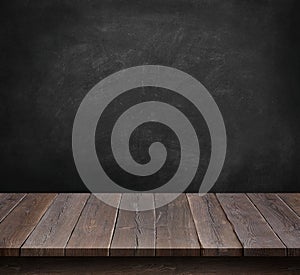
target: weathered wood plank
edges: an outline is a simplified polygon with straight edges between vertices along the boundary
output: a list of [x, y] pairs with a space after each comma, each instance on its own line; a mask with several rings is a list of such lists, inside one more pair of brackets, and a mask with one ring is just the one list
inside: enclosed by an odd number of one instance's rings
[[[109, 256], [109, 248], [114, 230], [118, 209], [108, 205], [99, 200], [96, 196], [92, 195], [85, 206], [66, 248], [66, 256]], [[113, 200], [113, 205], [118, 205], [121, 198], [121, 194], [109, 194], [110, 199]]]
[[25, 196], [27, 194], [21, 193], [3, 193], [1, 194], [0, 195], [0, 222], [12, 211]]
[[56, 196], [56, 194], [28, 194], [9, 214], [0, 224], [0, 256], [19, 256], [19, 251], [21, 246], [26, 239], [35, 227], [52, 202]]
[[[242, 255], [238, 240], [242, 243], [244, 255], [261, 256], [276, 256], [281, 255], [300, 256], [300, 219], [297, 213], [300, 194], [242, 194], [209, 194], [202, 196], [195, 194], [180, 195], [178, 199], [165, 206], [154, 210], [154, 205], [159, 205], [161, 198], [168, 194], [156, 194], [148, 203], [153, 209], [149, 211], [133, 211], [118, 210], [105, 204], [89, 194], [53, 194], [0, 194], [0, 240], [0, 255], [15, 256], [22, 255], [51, 256], [101, 256], [108, 255], [123, 256], [128, 255], [137, 256], [141, 255], [148, 256], [176, 256], [199, 255], [201, 246], [201, 255], [205, 256], [220, 255]], [[120, 202], [121, 194], [113, 194], [114, 204], [122, 203], [122, 208], [126, 202], [125, 198]], [[135, 196], [136, 204], [148, 202], [145, 198], [151, 194], [143, 194], [143, 198]], [[123, 194], [132, 200], [132, 194]]]
[[237, 235], [243, 246], [245, 256], [286, 256], [286, 248], [256, 208], [245, 194], [216, 194], [228, 218], [232, 224]]
[[74, 227], [89, 196], [89, 194], [59, 194], [34, 230], [21, 248], [21, 256], [65, 256], [65, 247], [68, 241]]
[[187, 194], [187, 196], [198, 235], [201, 245], [201, 256], [242, 256], [242, 247], [231, 225], [221, 207], [215, 195], [211, 194], [200, 195], [198, 194]]
[[271, 226], [273, 230], [287, 247], [289, 256], [300, 256], [300, 218], [293, 211], [289, 209], [286, 205], [276, 194], [267, 193], [261, 193], [259, 194], [248, 194], [249, 197], [265, 218]]
[[153, 194], [123, 194], [120, 204], [121, 208], [126, 204], [128, 199], [132, 200], [136, 200], [137, 207], [141, 203], [146, 203], [152, 207], [152, 210], [142, 211], [128, 211], [120, 209], [116, 224], [115, 230], [110, 249], [110, 256], [155, 256], [155, 222], [154, 199]]
[[[185, 194], [181, 194], [178, 198], [167, 205], [156, 209], [156, 256], [196, 256], [200, 255], [200, 245], [198, 239], [196, 230], [188, 202]], [[155, 194], [155, 203], [159, 204], [161, 199], [167, 194]]]
[[300, 216], [300, 193], [279, 193], [281, 194], [277, 194], [295, 213], [299, 216]]

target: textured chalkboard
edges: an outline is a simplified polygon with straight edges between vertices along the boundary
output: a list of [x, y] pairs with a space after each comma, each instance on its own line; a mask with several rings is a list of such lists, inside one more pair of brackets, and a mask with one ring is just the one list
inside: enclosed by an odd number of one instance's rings
[[[80, 103], [93, 86], [110, 74], [129, 67], [148, 64], [163, 65], [179, 69], [191, 75], [204, 85], [216, 101], [223, 116], [227, 132], [227, 156], [222, 172], [212, 191], [225, 192], [263, 192], [300, 191], [299, 160], [300, 77], [299, 1], [283, 0], [266, 1], [232, 0], [178, 0], [122, 1], [118, 0], [82, 1], [12, 1], [1, 1], [0, 44], [1, 48], [0, 75], [0, 134], [1, 192], [68, 191], [88, 191], [77, 172], [72, 155], [72, 128], [75, 115]], [[137, 147], [131, 152], [142, 162], [147, 160]], [[171, 156], [176, 157], [177, 138], [173, 137], [175, 150]], [[191, 185], [188, 191], [197, 191], [197, 185]], [[163, 174], [160, 179], [167, 179], [169, 175]], [[96, 144], [98, 156], [101, 144]], [[148, 130], [155, 135], [156, 129]], [[145, 142], [150, 136], [144, 135]], [[168, 134], [166, 138], [172, 138], [172, 134]], [[154, 95], [157, 89], [151, 88]]]

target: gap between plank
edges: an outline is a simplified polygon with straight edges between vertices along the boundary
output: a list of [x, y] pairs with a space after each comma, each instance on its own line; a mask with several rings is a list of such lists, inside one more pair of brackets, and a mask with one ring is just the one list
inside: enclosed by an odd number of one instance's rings
[[275, 195], [280, 199], [278, 200], [281, 200], [287, 207], [288, 208], [293, 212], [294, 212], [294, 214], [300, 218], [299, 214], [283, 199], [280, 195], [281, 194], [276, 193]]
[[54, 193], [56, 194], [52, 201], [49, 205], [47, 209], [40, 218], [39, 220], [28, 235], [25, 239], [23, 243], [20, 245], [19, 250], [19, 256], [21, 256], [21, 249], [24, 244], [31, 235], [33, 231], [34, 231], [41, 220], [48, 211], [49, 209], [52, 205], [56, 199], [58, 195], [58, 193]]
[[4, 215], [0, 221], [0, 224], [3, 220], [4, 222], [4, 220], [15, 208], [15, 207], [19, 205], [28, 194], [29, 193], [25, 193], [21, 199], [14, 205], [10, 209], [6, 214], [5, 217]]
[[117, 221], [119, 216], [120, 210], [120, 208], [119, 207], [123, 196], [123, 192], [120, 197], [117, 209], [117, 211], [114, 224], [113, 233], [112, 231], [110, 242], [108, 248], [108, 256], [112, 256], [111, 253], [111, 247], [115, 234]]
[[274, 233], [278, 238], [284, 246], [286, 251], [286, 255], [284, 256], [288, 256], [288, 247], [286, 245], [277, 233], [273, 228], [273, 227], [267, 220], [265, 216], [259, 209], [251, 199], [248, 195], [249, 194], [245, 193], [246, 196], [253, 205], [258, 211], [260, 214], [264, 219], [269, 226], [272, 230]]
[[194, 226], [194, 227], [196, 231], [197, 238], [200, 249], [200, 256], [201, 256], [203, 248], [203, 247], [199, 238], [199, 236], [195, 222], [194, 215], [192, 213], [191, 206], [187, 195], [185, 192], [186, 201], [187, 199], [188, 205], [190, 207], [188, 207], [191, 214]]
[[80, 212], [80, 215], [79, 215], [77, 220], [72, 230], [71, 231], [70, 235], [69, 235], [68, 239], [64, 248], [64, 256], [66, 256], [66, 249], [72, 235], [77, 225], [79, 220], [86, 205], [91, 196], [91, 193], [88, 198], [86, 200]]
[[220, 201], [219, 200], [218, 196], [215, 194], [214, 194], [217, 200], [219, 205], [220, 205], [221, 209], [224, 213], [226, 218], [231, 226], [233, 231], [235, 234], [237, 238], [237, 239], [241, 245], [242, 249], [242, 258], [244, 255], [244, 248], [243, 244], [238, 235], [233, 224], [229, 218]]

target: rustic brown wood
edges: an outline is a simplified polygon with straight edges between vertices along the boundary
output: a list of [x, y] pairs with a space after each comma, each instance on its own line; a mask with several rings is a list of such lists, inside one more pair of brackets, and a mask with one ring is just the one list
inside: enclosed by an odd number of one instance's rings
[[[92, 195], [85, 206], [66, 248], [66, 256], [109, 256], [109, 248], [114, 230], [118, 209], [108, 205], [99, 200], [96, 196]], [[113, 205], [118, 205], [122, 194], [109, 194], [110, 199], [112, 200]]]
[[286, 249], [285, 247], [259, 212], [245, 194], [216, 194], [228, 218], [233, 225], [235, 231], [244, 248], [244, 256], [282, 256], [286, 255]]
[[73, 229], [90, 194], [59, 194], [34, 230], [21, 248], [21, 256], [64, 256], [65, 248]]
[[300, 216], [300, 193], [279, 193], [281, 194], [277, 194], [295, 213], [299, 216]]
[[[130, 201], [137, 205], [136, 211], [118, 210], [87, 194], [11, 194], [0, 194], [0, 246], [0, 255], [7, 256], [29, 255], [42, 256], [50, 255], [65, 256], [100, 256], [104, 255], [121, 256], [169, 256], [178, 256], [200, 255], [204, 256], [219, 255], [223, 256], [234, 255], [241, 255], [241, 242], [243, 249], [243, 255], [262, 256], [300, 256], [300, 219], [297, 213], [299, 198], [299, 194], [216, 194], [209, 194], [202, 196], [195, 194], [180, 195], [178, 199], [160, 208], [154, 209], [167, 194], [138, 194], [134, 195], [124, 194], [121, 202], [119, 194], [110, 195], [115, 206], [120, 202], [125, 207], [130, 195]], [[152, 210], [146, 211], [140, 211], [139, 206], [140, 202], [148, 203]]]
[[0, 222], [12, 211], [25, 196], [27, 194], [21, 193], [3, 193], [1, 194], [0, 195]]
[[188, 199], [198, 235], [201, 245], [201, 256], [242, 256], [242, 247], [232, 227], [214, 194], [207, 194], [203, 195], [199, 194], [187, 194]]
[[47, 274], [68, 274], [72, 275], [95, 274], [112, 274], [116, 275], [121, 274], [131, 275], [142, 274], [152, 275], [161, 274], [218, 274], [222, 275], [233, 274], [237, 275], [246, 274], [250, 275], [265, 274], [274, 275], [278, 274], [293, 275], [299, 274], [300, 266], [300, 262], [298, 257], [205, 257], [112, 257], [41, 257], [37, 259], [34, 257], [2, 257], [0, 260], [0, 274], [10, 275], [11, 274], [24, 274], [28, 275]]
[[[194, 223], [187, 199], [185, 194], [181, 194], [177, 199], [167, 205], [156, 209], [156, 256], [196, 256], [200, 255], [200, 247]], [[155, 203], [159, 205], [159, 202], [165, 194], [155, 194]]]
[[258, 194], [248, 194], [249, 197], [259, 210], [271, 226], [273, 230], [287, 247], [288, 251], [288, 255], [293, 256], [300, 256], [300, 218], [291, 210], [287, 206], [276, 194], [269, 194], [262, 193]]
[[34, 228], [56, 196], [56, 194], [28, 194], [9, 214], [0, 224], [0, 256], [19, 256], [19, 250], [22, 244], [26, 239]]
[[141, 201], [146, 202], [153, 208], [152, 210], [142, 211], [128, 211], [120, 209], [116, 224], [115, 230], [110, 250], [110, 256], [155, 256], [155, 222], [154, 201], [153, 194], [138, 194], [134, 195], [132, 194], [128, 195], [124, 193], [121, 200], [121, 209], [127, 201], [129, 195], [131, 200], [136, 200], [136, 203], [138, 206]]

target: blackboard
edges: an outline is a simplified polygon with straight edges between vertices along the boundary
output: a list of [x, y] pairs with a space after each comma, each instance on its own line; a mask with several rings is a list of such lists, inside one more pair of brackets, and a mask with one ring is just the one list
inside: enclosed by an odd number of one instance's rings
[[[88, 191], [77, 172], [72, 155], [72, 128], [76, 112], [85, 95], [100, 81], [113, 73], [129, 67], [151, 64], [167, 66], [184, 71], [202, 83], [213, 97], [223, 116], [227, 133], [227, 153], [223, 169], [211, 192], [300, 192], [299, 126], [300, 102], [299, 1], [285, 0], [264, 1], [236, 0], [168, 0], [132, 1], [126, 0], [50, 1], [1, 1], [0, 45], [1, 49], [0, 74], [1, 78], [0, 109], [0, 134], [1, 192], [83, 192]], [[197, 192], [197, 185], [191, 185], [186, 191]], [[137, 156], [140, 149], [136, 148]]]

